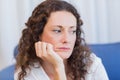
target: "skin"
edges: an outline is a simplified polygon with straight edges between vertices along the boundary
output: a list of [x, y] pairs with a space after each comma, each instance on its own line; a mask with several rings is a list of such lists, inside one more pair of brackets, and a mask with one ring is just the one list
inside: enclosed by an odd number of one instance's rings
[[48, 21], [45, 26], [42, 34], [40, 37], [40, 39], [41, 41], [35, 43], [36, 55], [42, 59], [43, 60], [43, 64], [42, 65], [45, 71], [50, 78], [52, 80], [66, 80], [67, 76], [66, 78], [65, 69], [65, 60], [69, 58], [71, 55], [75, 44], [76, 38], [76, 25], [77, 25], [75, 16], [69, 12], [65, 11], [59, 11], [55, 12], [52, 12], [48, 20]]

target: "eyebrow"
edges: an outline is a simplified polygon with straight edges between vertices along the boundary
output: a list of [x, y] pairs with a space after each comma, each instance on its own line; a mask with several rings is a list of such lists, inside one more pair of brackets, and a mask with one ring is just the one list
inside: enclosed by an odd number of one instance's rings
[[[54, 25], [54, 27], [58, 27], [62, 29], [64, 27], [61, 25]], [[78, 28], [75, 26], [70, 26], [71, 30], [73, 28]]]

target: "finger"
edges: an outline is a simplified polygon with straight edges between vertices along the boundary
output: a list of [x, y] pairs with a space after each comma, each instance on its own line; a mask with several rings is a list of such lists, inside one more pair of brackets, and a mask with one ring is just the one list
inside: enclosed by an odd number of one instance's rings
[[47, 43], [43, 42], [41, 44], [42, 52], [42, 56], [46, 56], [47, 55], [46, 51], [46, 47]]
[[46, 49], [47, 47], [47, 52], [48, 54], [52, 54], [53, 52], [53, 45], [52, 45], [49, 43], [48, 42]]
[[55, 58], [60, 58], [60, 57], [54, 50], [54, 46], [52, 44], [48, 43], [47, 46], [47, 53], [54, 57]]
[[39, 57], [41, 57], [42, 53], [41, 44], [40, 40], [39, 42], [36, 42], [35, 45], [36, 55]]
[[58, 56], [54, 50], [53, 49], [53, 45], [49, 43], [47, 45], [47, 54], [51, 56], [52, 57], [56, 58]]
[[61, 62], [63, 62], [62, 58], [53, 50], [53, 45], [48, 43], [47, 45], [47, 49], [48, 55], [52, 58], [50, 60], [54, 66], [58, 66], [59, 62], [61, 65]]

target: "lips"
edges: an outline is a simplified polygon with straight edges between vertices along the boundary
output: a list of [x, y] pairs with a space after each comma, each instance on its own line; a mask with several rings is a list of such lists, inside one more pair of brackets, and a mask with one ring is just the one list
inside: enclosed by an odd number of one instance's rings
[[70, 51], [70, 48], [68, 47], [60, 47], [55, 49], [58, 51]]
[[64, 49], [62, 50], [66, 49], [64, 50], [69, 50], [70, 48], [65, 47], [61, 47], [58, 49]]

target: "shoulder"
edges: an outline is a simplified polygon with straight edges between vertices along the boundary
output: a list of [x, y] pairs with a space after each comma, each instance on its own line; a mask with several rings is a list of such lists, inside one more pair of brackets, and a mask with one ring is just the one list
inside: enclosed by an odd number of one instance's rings
[[100, 58], [93, 53], [90, 55], [90, 59], [94, 62], [92, 62], [91, 66], [88, 67], [88, 73], [86, 75], [86, 80], [109, 80], [105, 69], [103, 63], [102, 65], [102, 61], [101, 58]]
[[91, 53], [90, 58], [92, 60], [92, 64], [91, 65], [88, 69], [89, 74], [90, 73], [95, 71], [99, 65], [103, 65], [102, 64], [101, 58], [100, 58], [93, 53]]
[[[39, 80], [40, 79], [49, 80], [48, 76], [47, 75], [43, 69], [42, 66], [38, 67], [34, 67], [30, 66], [30, 69], [26, 70], [27, 71], [27, 75], [23, 78], [26, 80]], [[16, 69], [16, 72], [14, 74], [14, 80], [18, 80], [19, 71], [20, 73], [21, 71], [20, 67], [17, 71]]]

